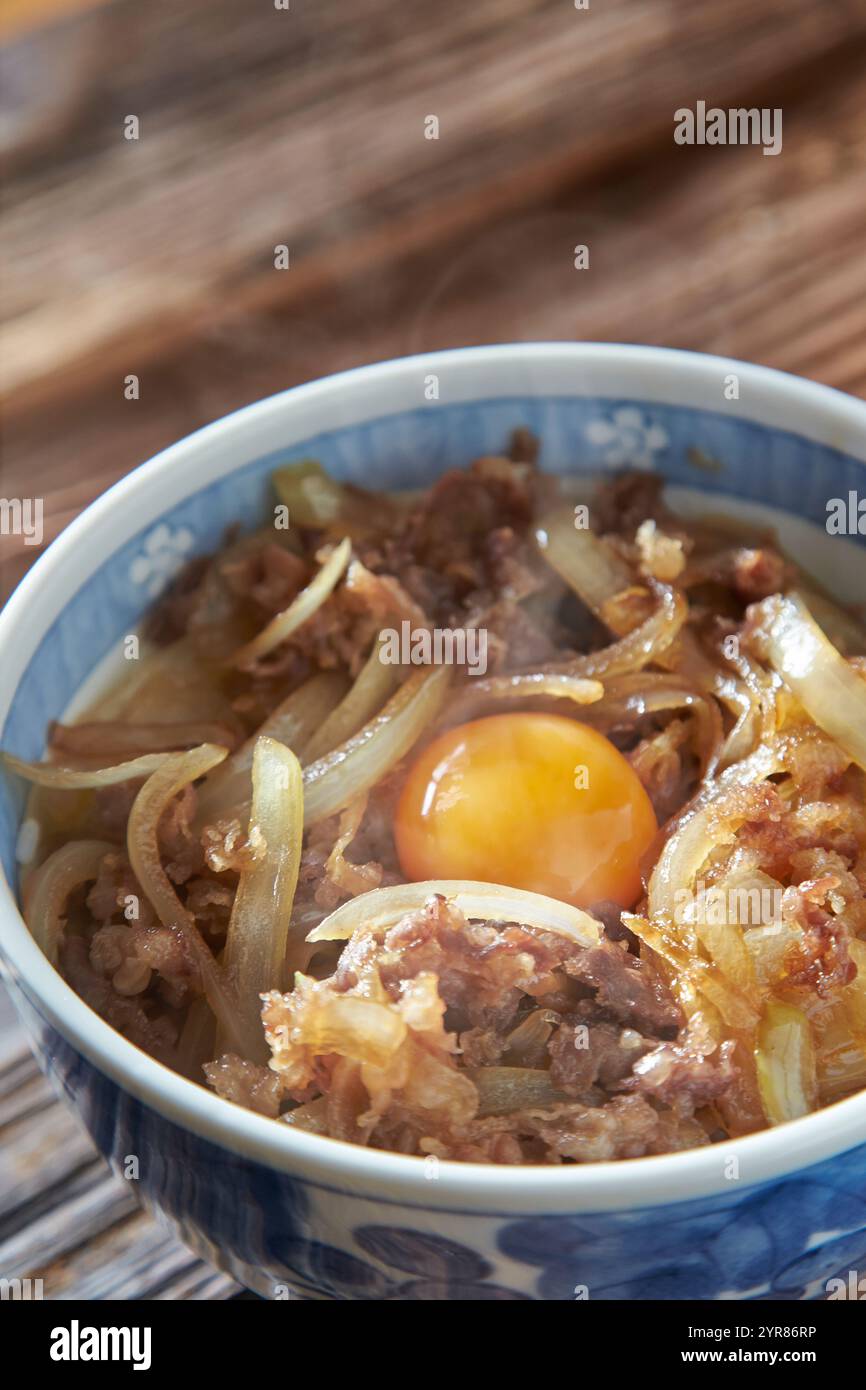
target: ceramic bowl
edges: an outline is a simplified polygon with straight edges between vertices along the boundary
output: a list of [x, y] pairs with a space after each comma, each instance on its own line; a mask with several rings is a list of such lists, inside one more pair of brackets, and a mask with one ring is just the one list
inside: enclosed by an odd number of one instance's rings
[[[78, 998], [42, 956], [20, 918], [15, 899], [16, 866], [33, 851], [36, 827], [24, 821], [21, 789], [4, 778], [0, 794], [0, 941], [5, 975], [39, 1058], [117, 1172], [137, 1171], [137, 1193], [196, 1250], [266, 1297], [361, 1299], [769, 1298], [822, 1297], [827, 1279], [866, 1266], [866, 1093], [775, 1130], [701, 1150], [610, 1164], [515, 1169], [428, 1161], [372, 1151], [296, 1131], [232, 1105], [156, 1063], [109, 1027]], [[270, 471], [280, 462], [314, 455], [337, 477], [379, 488], [425, 485], [447, 467], [503, 450], [512, 427], [523, 424], [541, 436], [543, 466], [559, 473], [602, 473], [627, 464], [664, 473], [683, 506], [770, 520], [796, 555], [847, 600], [865, 597], [863, 536], [827, 534], [828, 505], [866, 495], [866, 404], [808, 382], [743, 363], [661, 349], [591, 344], [520, 344], [440, 353], [378, 364], [293, 389], [227, 417], [168, 449], [115, 486], [69, 527], [34, 566], [0, 616], [0, 720], [3, 747], [30, 759], [43, 753], [48, 722], [62, 715], [87, 677], [135, 626], [182, 561], [217, 546], [228, 523], [251, 525], [265, 515]]]

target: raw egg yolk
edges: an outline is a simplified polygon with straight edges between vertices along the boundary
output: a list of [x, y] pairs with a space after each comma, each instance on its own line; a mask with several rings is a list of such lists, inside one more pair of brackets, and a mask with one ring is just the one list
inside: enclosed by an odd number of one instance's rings
[[589, 726], [561, 716], [526, 712], [487, 717], [446, 731], [420, 753], [411, 768], [398, 804], [395, 835], [400, 864], [407, 878], [415, 881], [436, 878], [487, 881], [538, 892], [586, 908], [605, 899], [627, 908], [633, 905], [641, 892], [640, 861], [658, 830], [651, 802], [632, 767], [608, 739]]

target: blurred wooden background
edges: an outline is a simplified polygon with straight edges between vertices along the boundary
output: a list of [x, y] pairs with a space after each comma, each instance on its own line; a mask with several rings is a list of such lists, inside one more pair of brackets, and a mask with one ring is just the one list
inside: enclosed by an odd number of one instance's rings
[[[591, 0], [584, 11], [566, 0], [302, 0], [244, 0], [0, 0], [0, 139], [2, 291], [0, 295], [0, 391], [3, 409], [0, 496], [44, 498], [47, 543], [93, 496], [163, 446], [231, 409], [286, 386], [356, 364], [429, 348], [505, 340], [576, 338], [658, 343], [747, 357], [866, 395], [866, 0]], [[227, 1297], [232, 1288], [154, 1230], [49, 1098], [13, 1026], [0, 1019], [0, 1274], [45, 1272], [54, 1295]], [[680, 148], [673, 143], [674, 110], [697, 103], [783, 108], [783, 153], [766, 158], [758, 147]], [[0, 602], [36, 555], [16, 537], [0, 537]], [[574, 245], [590, 246], [590, 269], [574, 270]], [[140, 377], [140, 399], [124, 399], [124, 378]], [[274, 268], [275, 246], [289, 246], [289, 270]], [[128, 115], [140, 121], [139, 140], [123, 138]], [[439, 119], [439, 139], [425, 139], [426, 117]]]

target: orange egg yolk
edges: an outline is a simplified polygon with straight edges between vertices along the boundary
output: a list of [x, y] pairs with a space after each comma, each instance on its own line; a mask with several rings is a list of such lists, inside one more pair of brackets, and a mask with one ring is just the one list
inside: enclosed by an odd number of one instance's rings
[[395, 835], [400, 864], [408, 880], [435, 878], [480, 880], [538, 892], [587, 908], [606, 899], [631, 908], [641, 893], [640, 861], [656, 834], [657, 824], [651, 802], [632, 767], [608, 739], [589, 726], [561, 716], [526, 712], [491, 716], [448, 730], [423, 750], [412, 765], [398, 805]]

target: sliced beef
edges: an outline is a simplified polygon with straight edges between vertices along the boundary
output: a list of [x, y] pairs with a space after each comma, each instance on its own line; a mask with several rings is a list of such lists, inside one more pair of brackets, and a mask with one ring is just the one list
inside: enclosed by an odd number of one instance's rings
[[597, 1084], [606, 1090], [615, 1089], [618, 1083], [630, 1075], [636, 1063], [654, 1045], [635, 1030], [604, 1021], [594, 1021], [590, 1023], [566, 1021], [557, 1028], [548, 1046], [551, 1076], [557, 1088], [570, 1095], [582, 1096]]
[[734, 1079], [733, 1058], [733, 1042], [718, 1044], [701, 1020], [692, 1022], [677, 1041], [663, 1043], [637, 1059], [632, 1075], [621, 1080], [620, 1089], [636, 1093], [670, 1106], [679, 1112], [689, 1115], [696, 1109], [718, 1099], [727, 1091]]
[[580, 952], [564, 963], [564, 969], [571, 978], [589, 986], [596, 992], [597, 1001], [615, 1020], [632, 1026], [640, 1032], [657, 1038], [670, 1039], [675, 1037], [683, 1021], [681, 1012], [666, 986], [657, 978], [653, 977], [639, 958], [630, 954], [620, 943], [605, 941], [596, 947]]

